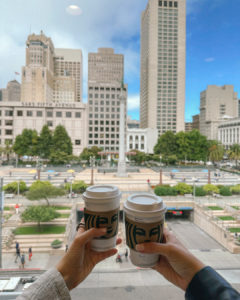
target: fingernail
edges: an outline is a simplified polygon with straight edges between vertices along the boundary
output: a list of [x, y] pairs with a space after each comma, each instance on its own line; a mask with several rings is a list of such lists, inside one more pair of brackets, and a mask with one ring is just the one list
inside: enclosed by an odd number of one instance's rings
[[136, 246], [136, 250], [141, 251], [145, 250], [144, 249], [144, 246], [142, 245], [137, 244]]

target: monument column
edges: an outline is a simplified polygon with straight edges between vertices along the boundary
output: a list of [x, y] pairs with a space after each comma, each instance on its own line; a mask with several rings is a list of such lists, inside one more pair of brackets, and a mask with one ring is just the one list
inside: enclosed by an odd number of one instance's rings
[[117, 177], [127, 177], [126, 166], [126, 156], [125, 133], [125, 110], [126, 96], [124, 92], [124, 88], [122, 86], [120, 97], [119, 95], [120, 105], [120, 136], [119, 153], [118, 168]]

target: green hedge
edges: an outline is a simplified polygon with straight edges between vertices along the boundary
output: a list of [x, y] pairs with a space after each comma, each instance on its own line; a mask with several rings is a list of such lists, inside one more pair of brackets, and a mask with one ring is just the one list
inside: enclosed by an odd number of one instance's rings
[[158, 185], [160, 186], [156, 186], [154, 190], [155, 194], [159, 196], [176, 196], [178, 194], [175, 188], [168, 185]]
[[208, 195], [207, 194], [205, 190], [204, 191], [203, 187], [196, 187], [195, 190], [195, 196], [200, 197]]
[[177, 189], [178, 194], [182, 195], [187, 194], [192, 194], [193, 189], [192, 186], [189, 185], [185, 183], [178, 183], [175, 187], [176, 191]]
[[217, 186], [211, 184], [207, 184], [203, 186], [204, 191], [209, 195], [210, 195], [214, 194], [212, 193], [219, 194], [219, 190]]
[[219, 191], [220, 191], [220, 195], [225, 196], [231, 196], [232, 195], [232, 191], [231, 191], [230, 187], [224, 186], [222, 187], [221, 187]]

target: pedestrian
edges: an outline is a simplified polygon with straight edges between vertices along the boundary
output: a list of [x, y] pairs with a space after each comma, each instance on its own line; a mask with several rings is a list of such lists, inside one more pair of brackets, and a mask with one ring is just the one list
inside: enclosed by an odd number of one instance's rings
[[16, 251], [19, 247], [19, 245], [18, 241], [15, 242], [16, 246], [15, 245], [16, 249]]
[[19, 204], [17, 204], [15, 205], [16, 213], [17, 215], [19, 212]]
[[128, 249], [126, 247], [125, 255], [125, 259], [128, 260]]
[[12, 172], [10, 170], [9, 174], [10, 178], [12, 176]]
[[21, 257], [21, 265], [22, 269], [24, 269], [25, 263], [25, 254], [23, 253]]
[[104, 170], [103, 174], [104, 173], [105, 176], [106, 171]]
[[68, 245], [66, 244], [65, 248], [65, 252], [69, 251], [68, 250]]
[[28, 251], [29, 255], [29, 261], [31, 261], [32, 255], [32, 248], [30, 246]]
[[16, 247], [16, 252], [15, 263], [17, 263], [18, 257], [21, 261], [21, 255], [19, 245], [17, 249]]
[[67, 179], [65, 177], [64, 182], [65, 183], [67, 183]]

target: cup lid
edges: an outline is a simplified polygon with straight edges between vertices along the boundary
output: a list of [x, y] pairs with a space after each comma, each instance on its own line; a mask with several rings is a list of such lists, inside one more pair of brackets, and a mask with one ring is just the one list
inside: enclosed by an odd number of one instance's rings
[[111, 198], [119, 196], [120, 193], [117, 187], [116, 186], [108, 185], [95, 185], [87, 188], [83, 195], [86, 198], [98, 199], [107, 198]]
[[166, 207], [163, 202], [161, 198], [155, 195], [148, 193], [145, 193], [141, 194], [134, 194], [128, 197], [127, 201], [124, 204], [124, 209], [127, 213], [131, 214], [131, 213], [135, 215], [136, 217], [139, 216], [154, 217], [160, 215], [166, 211]]

